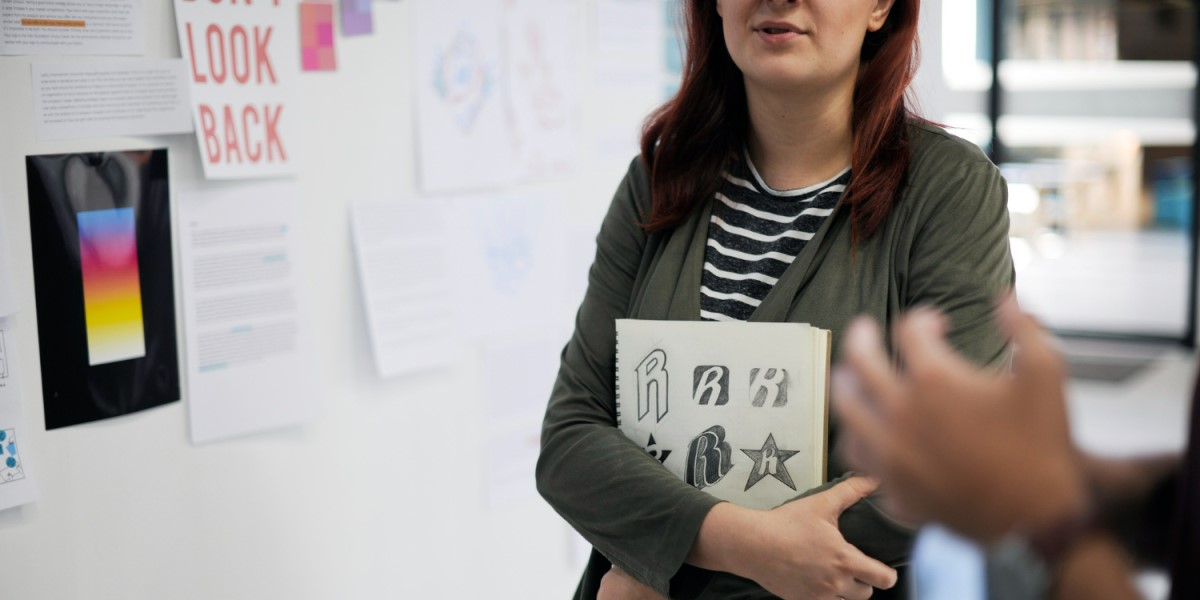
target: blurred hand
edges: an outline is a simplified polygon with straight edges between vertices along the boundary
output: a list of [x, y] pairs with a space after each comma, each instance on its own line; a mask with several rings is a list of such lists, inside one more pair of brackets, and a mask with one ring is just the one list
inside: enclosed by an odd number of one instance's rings
[[752, 550], [743, 553], [741, 571], [772, 593], [787, 600], [800, 600], [843, 597], [847, 600], [865, 600], [871, 596], [874, 588], [888, 589], [895, 584], [897, 576], [895, 570], [863, 553], [844, 539], [838, 528], [838, 518], [846, 509], [875, 491], [879, 482], [863, 477], [853, 477], [820, 493], [785, 504], [769, 511], [754, 511], [759, 521], [754, 528], [760, 541]]
[[920, 518], [936, 520], [978, 541], [991, 542], [1013, 529], [1027, 530], [1054, 524], [1084, 510], [1087, 494], [1078, 455], [1070, 440], [1063, 391], [1065, 372], [1063, 362], [1050, 344], [1046, 333], [1009, 298], [999, 308], [1001, 325], [1017, 347], [1012, 376], [981, 370], [955, 353], [945, 340], [945, 317], [933, 311], [918, 309], [900, 318], [893, 329], [893, 341], [903, 370], [894, 369], [882, 343], [877, 325], [867, 318], [853, 323], [844, 337], [842, 357], [833, 382], [834, 407], [849, 437], [853, 455], [846, 458], [864, 470], [881, 476], [889, 485], [888, 499], [900, 512]]
[[602, 578], [597, 595], [597, 600], [667, 600], [649, 587], [641, 583], [625, 572], [614, 565]]

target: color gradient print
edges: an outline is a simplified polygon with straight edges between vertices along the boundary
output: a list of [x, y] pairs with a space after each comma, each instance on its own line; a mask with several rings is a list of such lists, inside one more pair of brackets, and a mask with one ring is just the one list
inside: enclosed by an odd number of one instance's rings
[[331, 71], [336, 70], [334, 43], [333, 7], [329, 4], [317, 3], [300, 3], [300, 16], [302, 59], [302, 68], [306, 71]]
[[88, 362], [92, 366], [145, 357], [145, 340], [135, 230], [134, 208], [110, 209], [77, 213], [88, 347]]

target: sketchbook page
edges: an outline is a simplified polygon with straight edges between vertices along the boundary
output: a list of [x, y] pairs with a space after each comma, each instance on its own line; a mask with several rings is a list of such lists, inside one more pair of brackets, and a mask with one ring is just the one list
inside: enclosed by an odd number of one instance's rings
[[416, 62], [413, 69], [420, 187], [424, 192], [440, 192], [499, 187], [514, 181], [516, 176], [513, 141], [506, 118], [502, 62], [502, 14], [500, 0], [476, 0], [469, 5], [441, 0], [415, 0], [414, 38]]
[[311, 342], [311, 323], [301, 282], [305, 274], [297, 207], [301, 194], [293, 184], [262, 184], [179, 195], [179, 227], [185, 311], [189, 411], [192, 440], [197, 443], [304, 423], [318, 415], [318, 400], [314, 376], [316, 362]]
[[351, 206], [351, 220], [360, 285], [377, 373], [384, 378], [450, 365], [459, 355], [461, 344], [457, 332], [455, 305], [450, 301], [454, 294], [452, 245], [456, 240], [449, 230], [449, 210], [443, 202], [421, 202], [358, 201]]
[[15, 317], [0, 318], [0, 511], [36, 500], [38, 492], [28, 458], [28, 447], [25, 443], [29, 432], [23, 419], [16, 361], [19, 352], [16, 346]]
[[816, 349], [824, 332], [803, 323], [727, 323], [617, 320], [617, 420], [622, 432], [682, 480], [721, 499], [760, 510], [774, 507], [823, 482], [827, 440], [826, 397], [818, 391], [827, 384], [828, 354]]

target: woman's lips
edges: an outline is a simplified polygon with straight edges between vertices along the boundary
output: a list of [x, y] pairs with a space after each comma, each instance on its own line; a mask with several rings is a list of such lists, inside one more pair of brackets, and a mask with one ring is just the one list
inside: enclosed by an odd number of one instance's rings
[[786, 23], [765, 23], [755, 27], [754, 31], [761, 39], [769, 44], [781, 44], [789, 42], [805, 34], [798, 28]]

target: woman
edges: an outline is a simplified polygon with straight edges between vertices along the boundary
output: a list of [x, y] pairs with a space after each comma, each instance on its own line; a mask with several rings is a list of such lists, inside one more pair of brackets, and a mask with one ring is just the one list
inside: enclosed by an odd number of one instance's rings
[[[912, 117], [903, 97], [914, 73], [919, 0], [687, 0], [687, 61], [680, 93], [648, 119], [640, 160], [633, 161], [602, 226], [588, 288], [547, 409], [537, 476], [540, 493], [596, 548], [575, 597], [865, 598], [897, 581], [891, 567], [906, 562], [910, 532], [879, 512], [867, 497], [876, 485], [859, 477], [831, 483], [771, 511], [756, 511], [724, 503], [678, 480], [614, 426], [614, 319], [800, 321], [833, 331], [836, 352], [840, 333], [855, 315], [866, 313], [885, 323], [909, 307], [926, 303], [947, 312], [951, 320], [950, 340], [979, 364], [1004, 363], [1007, 347], [994, 326], [992, 299], [1012, 285], [1004, 183], [980, 150]], [[830, 475], [837, 477], [844, 469], [831, 461]]]

